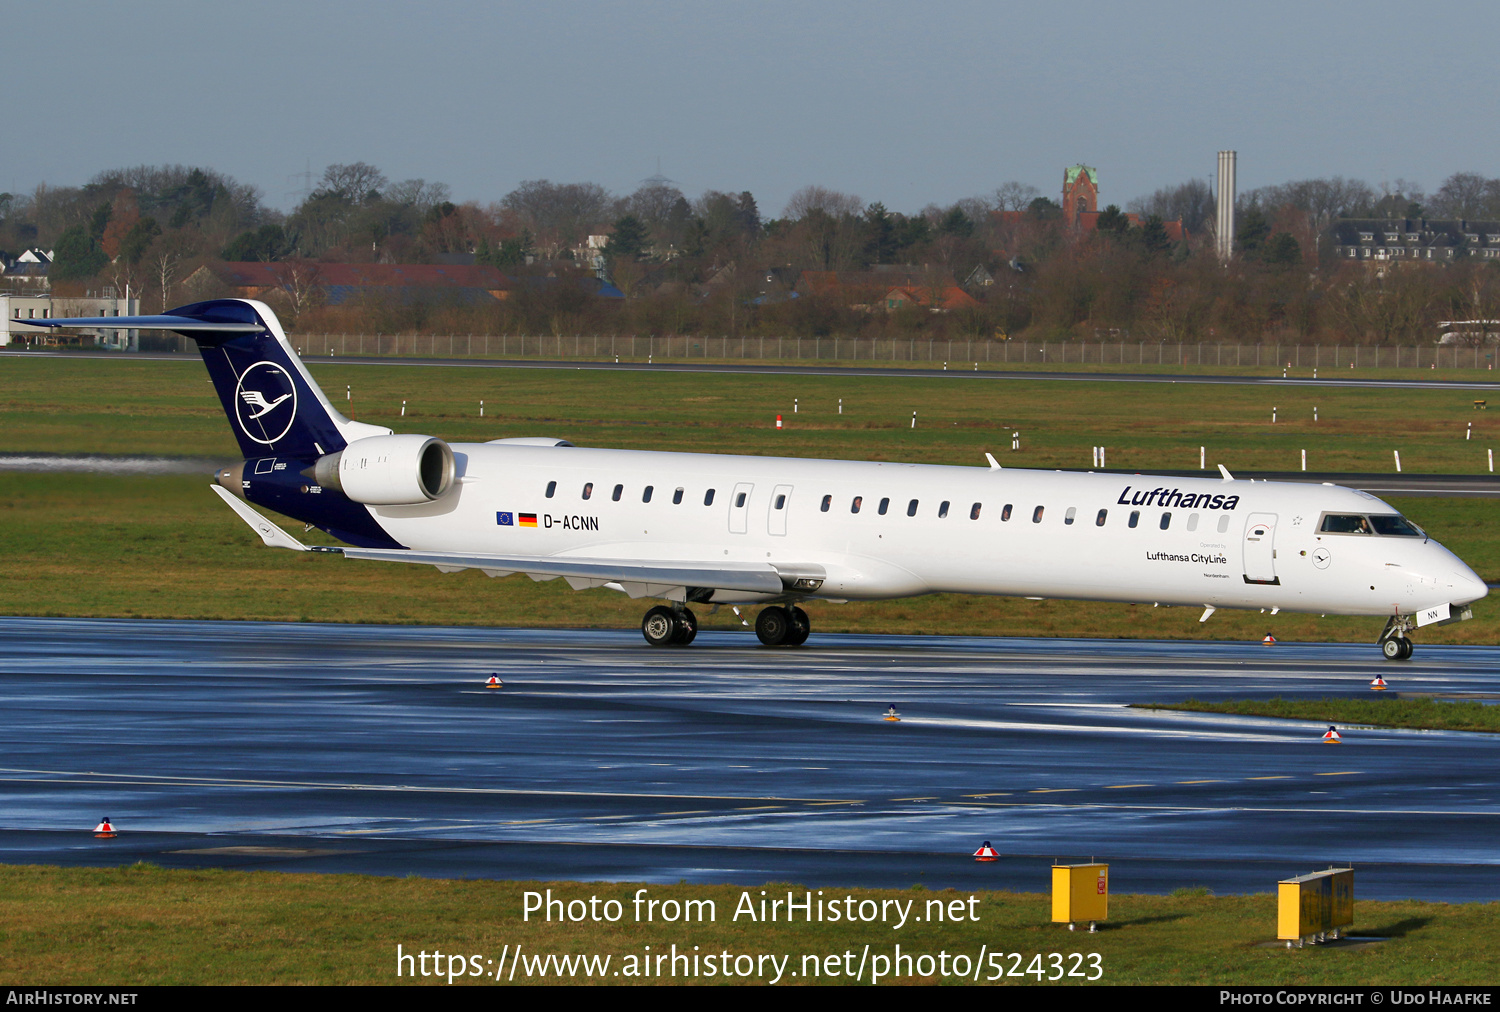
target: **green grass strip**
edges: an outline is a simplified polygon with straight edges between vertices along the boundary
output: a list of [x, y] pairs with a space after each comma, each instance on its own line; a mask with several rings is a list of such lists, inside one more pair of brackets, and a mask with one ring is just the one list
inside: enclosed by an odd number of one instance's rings
[[1365, 725], [1382, 727], [1500, 733], [1500, 707], [1473, 700], [1446, 700], [1427, 697], [1404, 697], [1382, 696], [1365, 699], [1324, 697], [1317, 699], [1286, 699], [1279, 696], [1268, 700], [1237, 700], [1207, 701], [1192, 699], [1178, 703], [1131, 704], [1139, 708], [1219, 713], [1317, 721], [1340, 725]]

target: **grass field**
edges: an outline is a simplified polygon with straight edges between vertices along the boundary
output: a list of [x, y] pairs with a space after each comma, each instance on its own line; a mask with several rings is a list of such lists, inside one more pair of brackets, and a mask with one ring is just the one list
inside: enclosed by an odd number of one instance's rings
[[[1196, 466], [1199, 445], [1209, 446], [1209, 462], [1252, 470], [1293, 467], [1303, 446], [1313, 467], [1336, 470], [1384, 470], [1396, 446], [1408, 471], [1484, 471], [1487, 443], [1500, 440], [1500, 415], [1473, 411], [1465, 394], [1446, 391], [1275, 391], [1229, 386], [966, 381], [907, 377], [776, 377], [314, 364], [314, 374], [336, 402], [349, 386], [356, 418], [462, 441], [517, 435], [555, 435], [585, 445], [978, 464], [989, 449], [1010, 467], [1087, 466], [1092, 445], [1108, 446], [1109, 466], [1145, 470]], [[203, 478], [0, 473], [0, 614], [124, 616], [631, 628], [639, 623], [640, 605], [610, 591], [571, 592], [564, 584], [362, 563], [268, 551], [209, 491]], [[239, 459], [221, 408], [199, 362], [3, 357], [0, 364], [0, 452], [163, 454]], [[818, 630], [1211, 639], [1375, 640], [1380, 620], [1221, 611], [1202, 626], [1196, 609], [937, 596], [874, 604], [814, 605], [809, 609]], [[1500, 535], [1484, 500], [1391, 500], [1490, 580], [1500, 579]], [[1485, 600], [1472, 621], [1423, 631], [1423, 642], [1497, 642], [1500, 618]], [[743, 628], [728, 610], [699, 617], [705, 628]], [[1010, 452], [1010, 432], [1020, 430], [1023, 450]], [[790, 427], [773, 429], [777, 412]]]
[[[1271, 894], [1217, 897], [1189, 888], [1171, 896], [1113, 895], [1106, 929], [1093, 936], [1050, 924], [1049, 896], [983, 891], [965, 923], [910, 921], [898, 930], [880, 924], [758, 923], [731, 919], [744, 889], [727, 886], [649, 886], [649, 898], [715, 901], [715, 921], [691, 924], [635, 923], [631, 899], [639, 886], [621, 883], [534, 883], [216, 871], [168, 871], [144, 866], [100, 870], [0, 866], [0, 983], [50, 984], [437, 983], [444, 978], [396, 976], [396, 950], [480, 956], [480, 967], [520, 945], [526, 954], [611, 955], [604, 979], [611, 983], [671, 983], [673, 978], [631, 977], [626, 957], [698, 948], [699, 953], [790, 956], [782, 983], [848, 983], [848, 977], [810, 976], [802, 957], [853, 954], [852, 970], [868, 943], [872, 955], [916, 954], [977, 956], [1002, 951], [1003, 984], [1024, 984], [1055, 973], [1049, 953], [1064, 954], [1063, 967], [1081, 975], [1060, 983], [1082, 984], [1094, 971], [1086, 955], [1098, 952], [1103, 984], [1491, 984], [1500, 951], [1498, 905], [1360, 901], [1356, 898], [1354, 934], [1388, 939], [1368, 947], [1287, 949], [1275, 943], [1275, 897]], [[522, 921], [523, 892], [549, 888], [560, 899], [620, 900], [624, 913], [617, 923]], [[824, 898], [911, 902], [914, 914], [971, 894], [911, 889], [824, 889]], [[580, 983], [585, 976], [528, 976], [523, 963], [514, 983]], [[805, 889], [780, 884], [748, 889], [754, 903], [763, 887], [771, 896]], [[995, 972], [987, 958], [980, 962], [981, 980]], [[932, 977], [909, 977], [893, 983], [931, 983]], [[454, 982], [484, 983], [483, 978], [457, 977]], [[698, 983], [726, 983], [719, 975]]]
[[1356, 699], [1341, 698], [1246, 700], [1205, 701], [1191, 699], [1178, 703], [1133, 704], [1141, 708], [1223, 713], [1328, 722], [1344, 728], [1352, 725], [1500, 733], [1500, 707], [1476, 701], [1403, 698], [1372, 693], [1370, 698]]

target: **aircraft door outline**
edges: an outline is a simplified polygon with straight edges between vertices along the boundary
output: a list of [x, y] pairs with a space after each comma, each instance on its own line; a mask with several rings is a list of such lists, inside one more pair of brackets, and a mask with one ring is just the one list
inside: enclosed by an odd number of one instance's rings
[[787, 532], [787, 514], [790, 508], [790, 500], [793, 489], [792, 485], [787, 484], [774, 486], [768, 507], [768, 534], [775, 536], [785, 536]]
[[1250, 584], [1281, 585], [1276, 572], [1275, 533], [1278, 514], [1264, 513], [1253, 513], [1247, 518], [1243, 540], [1243, 575], [1245, 582]]
[[754, 487], [753, 483], [742, 482], [736, 484], [731, 495], [728, 518], [729, 532], [735, 534], [746, 534], [748, 530], [748, 515], [750, 498]]

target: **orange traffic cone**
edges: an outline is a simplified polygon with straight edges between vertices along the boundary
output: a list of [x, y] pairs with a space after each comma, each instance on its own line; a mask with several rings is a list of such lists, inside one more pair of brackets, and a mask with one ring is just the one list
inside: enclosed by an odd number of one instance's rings
[[1273, 635], [1268, 632], [1262, 641], [1262, 644], [1266, 646], [1271, 646], [1276, 644], [1276, 640]]
[[1387, 684], [1383, 678], [1377, 674], [1370, 684], [1370, 688], [1373, 690], [1383, 690], [1387, 688]]
[[503, 687], [503, 683], [493, 672], [486, 683], [486, 687], [489, 689], [499, 689]]
[[1341, 743], [1341, 738], [1335, 726], [1330, 725], [1328, 729], [1323, 735], [1322, 740], [1326, 743]]
[[105, 839], [118, 837], [107, 815], [96, 828], [95, 833], [96, 838]]
[[980, 848], [974, 854], [976, 861], [985, 862], [993, 862], [998, 859], [998, 855], [992, 846], [990, 841], [986, 840]]
[[886, 721], [900, 721], [900, 716], [893, 703], [888, 708], [883, 719]]

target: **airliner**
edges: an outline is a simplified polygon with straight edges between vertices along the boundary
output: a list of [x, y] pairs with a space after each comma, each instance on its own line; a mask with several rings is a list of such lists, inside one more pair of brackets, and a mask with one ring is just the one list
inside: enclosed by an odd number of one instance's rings
[[[805, 600], [879, 600], [942, 592], [1202, 607], [1202, 622], [1220, 608], [1386, 617], [1378, 644], [1388, 660], [1410, 658], [1414, 628], [1466, 619], [1488, 587], [1466, 564], [1381, 500], [1363, 491], [1329, 485], [1238, 480], [1220, 465], [1217, 477], [1191, 478], [1002, 468], [993, 457], [974, 467], [585, 448], [561, 439], [531, 436], [462, 444], [351, 420], [335, 409], [292, 348], [273, 310], [257, 300], [223, 299], [190, 304], [157, 316], [35, 320], [41, 326], [172, 331], [195, 339], [245, 459], [219, 472], [212, 489], [272, 547], [363, 560], [408, 562], [450, 573], [474, 568], [494, 578], [515, 573], [663, 601], [645, 611], [641, 631], [651, 646], [683, 646], [696, 636], [695, 606], [760, 606], [754, 631], [765, 646], [798, 646], [810, 636]], [[304, 545], [250, 504], [314, 525], [343, 543], [342, 547]]]

